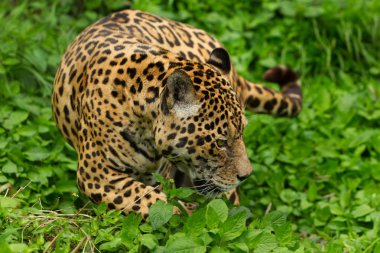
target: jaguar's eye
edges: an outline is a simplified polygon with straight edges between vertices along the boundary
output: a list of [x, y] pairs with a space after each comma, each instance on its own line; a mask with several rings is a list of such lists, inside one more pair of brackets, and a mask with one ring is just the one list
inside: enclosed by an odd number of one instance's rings
[[216, 145], [220, 148], [226, 147], [227, 145], [228, 144], [226, 139], [217, 139], [216, 141]]

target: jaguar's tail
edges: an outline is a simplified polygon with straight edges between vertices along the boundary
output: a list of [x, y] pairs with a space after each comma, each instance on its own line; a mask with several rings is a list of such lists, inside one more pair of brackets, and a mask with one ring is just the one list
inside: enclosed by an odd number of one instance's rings
[[283, 66], [277, 66], [266, 71], [264, 75], [264, 80], [271, 82], [276, 83], [280, 86], [281, 93], [261, 85], [250, 82], [240, 77], [238, 81], [242, 84], [243, 102], [245, 103], [247, 110], [258, 113], [263, 113], [281, 116], [295, 116], [299, 114], [302, 108], [302, 100], [301, 83], [296, 73], [292, 70]]

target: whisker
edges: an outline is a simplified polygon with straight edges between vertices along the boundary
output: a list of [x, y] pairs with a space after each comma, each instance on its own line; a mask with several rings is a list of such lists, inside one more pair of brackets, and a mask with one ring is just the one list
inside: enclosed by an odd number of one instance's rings
[[[200, 185], [195, 185], [189, 188], [195, 189], [198, 189], [204, 187], [208, 187], [206, 186], [211, 185], [211, 179], [208, 180], [204, 183]], [[194, 180], [194, 182], [199, 181], [206, 181], [202, 179], [199, 180]]]
[[196, 189], [206, 187], [212, 185], [211, 183], [207, 182], [201, 185], [196, 185], [189, 188], [192, 188]]

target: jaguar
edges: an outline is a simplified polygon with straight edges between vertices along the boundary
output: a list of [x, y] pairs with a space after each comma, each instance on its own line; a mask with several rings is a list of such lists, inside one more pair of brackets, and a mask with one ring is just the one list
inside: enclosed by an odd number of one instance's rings
[[[152, 173], [159, 173], [168, 178], [174, 179], [176, 185], [192, 187], [202, 194], [213, 198], [225, 194], [234, 205], [239, 203], [238, 185], [251, 174], [252, 169], [243, 140], [243, 131], [247, 123], [243, 111], [293, 117], [301, 111], [302, 98], [300, 81], [295, 71], [281, 65], [270, 69], [264, 74], [264, 80], [279, 84], [280, 92], [246, 80], [236, 72], [227, 51], [219, 41], [204, 31], [188, 25], [137, 10], [124, 10], [110, 15], [92, 24], [79, 34], [68, 47], [62, 58], [55, 77], [52, 98], [53, 115], [57, 126], [64, 137], [75, 149], [78, 157], [77, 182], [79, 189], [95, 203], [104, 202], [111, 209], [121, 210], [125, 213], [136, 212], [147, 218], [150, 206], [158, 200], [168, 201]], [[190, 213], [192, 204], [182, 203]]]

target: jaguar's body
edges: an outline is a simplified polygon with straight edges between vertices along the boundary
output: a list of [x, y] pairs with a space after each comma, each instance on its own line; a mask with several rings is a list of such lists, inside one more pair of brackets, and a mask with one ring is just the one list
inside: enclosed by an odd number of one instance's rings
[[126, 10], [109, 16], [90, 26], [77, 37], [68, 48], [57, 71], [52, 98], [54, 117], [62, 134], [75, 148], [78, 155], [78, 184], [80, 189], [95, 202], [106, 202], [110, 208], [115, 208], [127, 212], [134, 211], [146, 216], [150, 205], [158, 199], [166, 200], [165, 195], [157, 188], [151, 174], [158, 171], [168, 177], [174, 177], [178, 185], [190, 185], [210, 196], [230, 191], [230, 199], [237, 204], [238, 198], [233, 189], [251, 173], [251, 166], [247, 157], [242, 138], [245, 121], [243, 111], [246, 105], [253, 112], [292, 116], [298, 114], [301, 109], [301, 89], [295, 73], [281, 66], [267, 71], [265, 78], [280, 84], [282, 93], [249, 82], [236, 74], [227, 53], [219, 42], [205, 32], [184, 24], [154, 16], [140, 11]]

